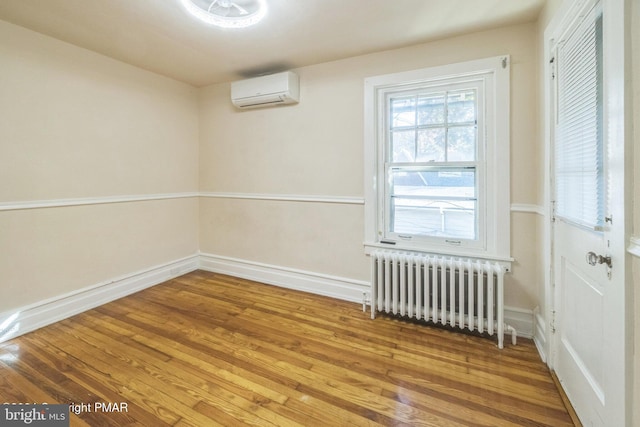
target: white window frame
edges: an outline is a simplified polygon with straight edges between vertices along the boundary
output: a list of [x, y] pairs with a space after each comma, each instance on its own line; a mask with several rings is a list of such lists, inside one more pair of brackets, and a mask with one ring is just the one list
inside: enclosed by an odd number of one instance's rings
[[[436, 67], [372, 77], [365, 79], [364, 105], [365, 181], [365, 252], [380, 247], [457, 256], [463, 256], [504, 261], [511, 261], [510, 252], [510, 104], [510, 58], [506, 55]], [[478, 229], [477, 240], [452, 239], [443, 237], [403, 238], [388, 232], [386, 167], [387, 153], [387, 134], [386, 99], [389, 93], [420, 88], [444, 87], [470, 81], [477, 82], [482, 86], [478, 108], [479, 119], [482, 115], [478, 130], [478, 155], [476, 172]]]

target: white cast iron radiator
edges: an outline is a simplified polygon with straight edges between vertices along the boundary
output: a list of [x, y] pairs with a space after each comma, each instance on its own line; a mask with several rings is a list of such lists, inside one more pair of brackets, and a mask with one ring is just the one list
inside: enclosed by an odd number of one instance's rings
[[505, 270], [499, 263], [462, 258], [451, 258], [435, 255], [419, 254], [385, 250], [376, 250], [371, 255], [372, 276], [371, 297], [371, 318], [374, 319], [376, 311], [419, 319], [463, 329], [466, 328], [491, 335], [497, 334], [499, 348], [503, 348], [505, 329], [511, 332], [513, 345], [516, 344], [516, 330], [504, 322], [504, 301], [503, 294]]

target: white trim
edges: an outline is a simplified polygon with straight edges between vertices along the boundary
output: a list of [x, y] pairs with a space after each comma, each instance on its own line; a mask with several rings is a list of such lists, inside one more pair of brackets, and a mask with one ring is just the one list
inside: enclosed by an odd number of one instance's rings
[[276, 194], [256, 193], [215, 192], [201, 192], [199, 197], [210, 198], [223, 198], [232, 199], [255, 200], [283, 201], [300, 202], [326, 203], [341, 204], [349, 204], [364, 205], [364, 198], [355, 196], [337, 196], [315, 195]]
[[536, 214], [541, 216], [545, 216], [545, 210], [543, 206], [532, 204], [517, 204], [513, 203], [515, 204], [511, 204], [511, 209], [510, 207], [511, 212], [515, 212], [526, 213]]
[[631, 237], [627, 251], [632, 255], [637, 256], [635, 257], [640, 257], [640, 237]]
[[437, 249], [432, 251], [423, 248], [417, 249], [416, 248], [402, 243], [392, 245], [383, 243], [371, 242], [365, 242], [364, 244], [365, 251], [365, 255], [369, 256], [375, 250], [382, 249], [405, 252], [410, 252], [424, 254], [432, 254], [436, 255], [449, 256], [454, 258], [463, 257], [480, 260], [491, 260], [501, 263], [507, 272], [511, 271], [511, 263], [515, 261], [515, 259], [511, 257], [503, 257], [479, 255], [476, 253], [459, 250], [451, 251]]
[[513, 327], [517, 332], [518, 337], [530, 339], [534, 338], [534, 316], [532, 310], [508, 306], [504, 306], [504, 323], [505, 323]]
[[221, 198], [251, 200], [260, 200], [319, 203], [364, 205], [364, 198], [356, 196], [299, 195], [287, 194], [243, 193], [208, 192], [186, 192], [182, 193], [175, 193], [140, 195], [130, 195], [63, 199], [35, 200], [0, 202], [0, 211], [8, 211], [65, 207], [136, 202], [200, 197], [207, 198]]
[[172, 193], [160, 194], [138, 195], [110, 196], [101, 197], [81, 198], [61, 199], [0, 202], [0, 211], [22, 210], [33, 209], [51, 208], [77, 206], [106, 204], [135, 202], [157, 200], [162, 200], [199, 197], [199, 192], [186, 192], [182, 193]]
[[[71, 292], [0, 314], [0, 324], [2, 328], [0, 332], [0, 343], [67, 318], [163, 282], [198, 269], [198, 255], [187, 257], [109, 280]], [[11, 317], [10, 323], [5, 321]]]
[[330, 297], [348, 301], [363, 303], [363, 293], [369, 292], [370, 288], [369, 282], [328, 275], [302, 270], [261, 263], [252, 261], [204, 253], [200, 253], [200, 268], [207, 271], [224, 274], [268, 284]]
[[547, 338], [546, 326], [544, 318], [541, 316], [539, 307], [537, 307], [533, 312], [534, 325], [533, 338], [534, 343], [541, 357], [542, 361], [546, 363], [547, 359]]

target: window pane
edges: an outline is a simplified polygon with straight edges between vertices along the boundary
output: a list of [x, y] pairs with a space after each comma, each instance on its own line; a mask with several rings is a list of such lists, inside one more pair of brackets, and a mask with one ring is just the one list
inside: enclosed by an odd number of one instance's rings
[[558, 124], [555, 143], [555, 183], [557, 216], [590, 227], [602, 226], [605, 206], [605, 187], [603, 139], [603, 87], [602, 64], [603, 57], [602, 40], [602, 15], [588, 17], [575, 32], [558, 50]]
[[474, 161], [476, 158], [476, 128], [474, 124], [473, 126], [462, 126], [449, 128], [447, 150], [447, 161]]
[[449, 93], [447, 98], [448, 108], [448, 114], [447, 119], [448, 123], [475, 123], [476, 117], [476, 98], [474, 89], [469, 91], [457, 92], [453, 92]]
[[426, 125], [443, 124], [445, 117], [445, 107], [444, 103], [445, 97], [445, 93], [430, 95], [429, 96], [421, 95], [418, 101], [418, 125]]
[[431, 129], [418, 130], [418, 146], [417, 161], [422, 162], [427, 162], [431, 161], [440, 162], [445, 161], [445, 128], [431, 128]]
[[465, 239], [476, 239], [476, 210], [475, 169], [449, 169], [437, 171], [416, 171], [392, 170], [391, 216], [390, 231], [396, 233], [423, 236], [435, 236]]
[[395, 131], [391, 133], [392, 143], [392, 162], [415, 162], [415, 130], [410, 130], [408, 131]]
[[393, 221], [390, 232], [420, 236], [428, 236], [447, 237], [459, 239], [468, 239], [472, 240], [476, 238], [476, 201], [460, 201], [456, 202], [431, 200], [427, 201], [417, 201], [413, 199], [392, 198]]
[[392, 197], [399, 196], [421, 198], [438, 198], [442, 197], [459, 198], [468, 198], [475, 199], [476, 195], [475, 176], [475, 170], [471, 168], [466, 169], [456, 168], [445, 168], [440, 170], [418, 171], [410, 171], [399, 169], [395, 169], [391, 171], [392, 192]]
[[408, 126], [415, 126], [415, 98], [413, 95], [412, 97], [396, 98], [391, 99], [391, 127], [394, 128]]

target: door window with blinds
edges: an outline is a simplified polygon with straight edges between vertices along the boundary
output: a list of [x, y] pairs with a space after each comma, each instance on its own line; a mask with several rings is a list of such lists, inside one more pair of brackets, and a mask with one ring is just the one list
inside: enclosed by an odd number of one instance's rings
[[365, 219], [368, 245], [386, 245], [413, 250], [510, 259], [509, 208], [509, 57], [502, 56], [426, 69], [375, 77], [366, 80], [365, 138], [366, 176], [375, 185], [365, 190]]
[[555, 213], [558, 218], [590, 229], [601, 230], [604, 224], [605, 194], [605, 174], [603, 168], [603, 141], [602, 14], [601, 8], [597, 6], [559, 42], [552, 63], [555, 67], [557, 110], [556, 115], [555, 162]]

